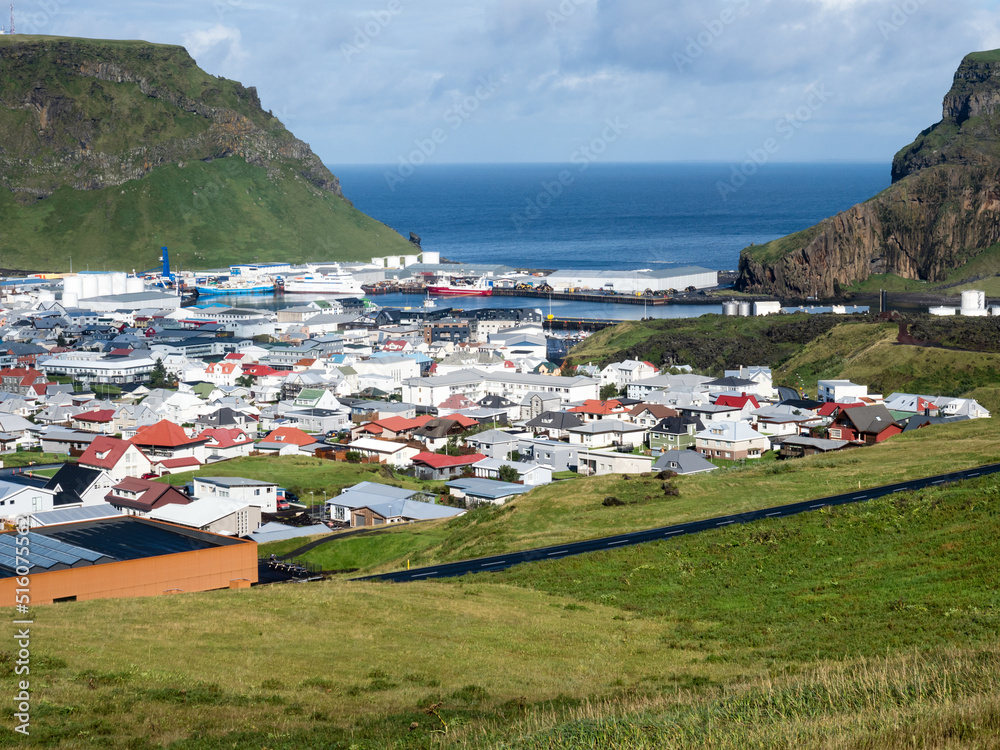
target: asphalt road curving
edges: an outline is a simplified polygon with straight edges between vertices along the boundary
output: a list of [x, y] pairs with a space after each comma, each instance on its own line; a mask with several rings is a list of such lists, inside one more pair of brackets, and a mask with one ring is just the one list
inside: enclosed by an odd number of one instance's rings
[[552, 560], [584, 553], [646, 543], [704, 531], [738, 523], [748, 523], [769, 518], [779, 518], [820, 509], [824, 507], [858, 503], [902, 492], [908, 492], [988, 475], [1000, 473], [1000, 464], [991, 464], [980, 467], [806, 501], [753, 511], [607, 537], [462, 561], [352, 579], [362, 581], [407, 582], [502, 570], [522, 563], [544, 560]]

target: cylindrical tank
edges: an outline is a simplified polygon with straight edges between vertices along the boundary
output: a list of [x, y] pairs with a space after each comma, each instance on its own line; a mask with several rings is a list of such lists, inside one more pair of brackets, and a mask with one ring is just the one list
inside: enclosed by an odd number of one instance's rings
[[112, 294], [117, 295], [122, 295], [127, 293], [127, 274], [123, 272], [117, 272], [112, 274]]
[[985, 308], [985, 292], [976, 290], [968, 290], [962, 292], [962, 306], [963, 310], [980, 310]]
[[80, 276], [69, 276], [64, 279], [63, 286], [64, 294], [76, 294], [78, 299], [82, 291], [82, 280]]
[[734, 317], [738, 315], [739, 311], [739, 307], [737, 303], [733, 301], [723, 303], [723, 314], [726, 316]]
[[79, 303], [79, 294], [72, 292], [64, 292], [62, 298], [62, 303], [63, 307], [70, 308], [77, 307]]
[[373, 257], [371, 263], [375, 266], [381, 268], [385, 267], [385, 257]]
[[126, 293], [131, 294], [142, 293], [145, 289], [144, 280], [140, 277], [129, 277], [126, 281]]
[[432, 251], [424, 251], [422, 254], [422, 262], [425, 264], [433, 264], [435, 265], [440, 263], [440, 252]]
[[54, 302], [56, 298], [55, 293], [49, 290], [39, 290], [37, 294], [38, 301], [43, 303], [46, 302]]
[[111, 274], [97, 274], [98, 295], [99, 297], [110, 296], [112, 293], [112, 278]]
[[400, 268], [401, 264], [401, 256], [386, 256], [386, 264], [388, 268], [396, 269]]
[[404, 267], [415, 265], [419, 262], [419, 257], [416, 255], [408, 255], [403, 257]]
[[98, 280], [96, 276], [90, 274], [82, 276], [82, 299], [86, 299], [93, 298], [98, 296]]
[[739, 316], [743, 317], [747, 317], [751, 316], [751, 303], [747, 302], [740, 302], [738, 308]]

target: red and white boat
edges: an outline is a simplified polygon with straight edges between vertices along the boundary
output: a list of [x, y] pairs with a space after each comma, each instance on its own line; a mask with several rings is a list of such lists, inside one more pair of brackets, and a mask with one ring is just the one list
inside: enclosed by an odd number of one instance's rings
[[492, 296], [493, 289], [492, 284], [487, 282], [485, 277], [481, 277], [474, 281], [467, 279], [452, 278], [450, 284], [440, 284], [428, 286], [427, 290], [429, 294], [443, 296]]

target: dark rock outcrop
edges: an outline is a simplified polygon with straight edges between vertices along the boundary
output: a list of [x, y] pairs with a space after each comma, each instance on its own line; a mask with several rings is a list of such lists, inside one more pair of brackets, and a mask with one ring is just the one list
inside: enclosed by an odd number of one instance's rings
[[965, 59], [956, 74], [953, 87], [944, 100], [942, 121], [920, 134], [914, 142], [894, 156], [891, 187], [879, 195], [805, 231], [741, 252], [738, 290], [792, 296], [835, 297], [841, 288], [883, 272], [909, 279], [939, 281], [1000, 240], [1000, 52], [972, 54]]

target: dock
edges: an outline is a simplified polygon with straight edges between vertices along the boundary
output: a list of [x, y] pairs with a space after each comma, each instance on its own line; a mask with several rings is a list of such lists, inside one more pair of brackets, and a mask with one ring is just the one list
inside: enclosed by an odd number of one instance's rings
[[639, 295], [594, 291], [562, 292], [493, 287], [493, 296], [510, 297], [519, 297], [595, 303], [625, 304], [659, 306], [670, 304], [672, 300], [671, 295]]
[[559, 318], [547, 319], [543, 321], [543, 328], [546, 330], [557, 331], [580, 331], [595, 332], [627, 322], [636, 322], [636, 321], [605, 319], [567, 318]]

